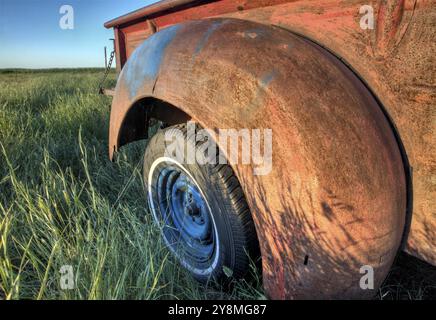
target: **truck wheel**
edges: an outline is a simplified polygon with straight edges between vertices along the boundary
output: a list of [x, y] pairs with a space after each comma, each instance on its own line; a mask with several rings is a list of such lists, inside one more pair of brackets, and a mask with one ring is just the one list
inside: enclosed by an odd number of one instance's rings
[[249, 268], [250, 259], [255, 261], [260, 257], [258, 242], [254, 223], [239, 182], [230, 166], [218, 164], [186, 164], [168, 156], [167, 147], [171, 144], [174, 148], [174, 141], [166, 141], [165, 136], [177, 137], [176, 141], [177, 147], [182, 149], [190, 143], [196, 152], [201, 148], [201, 143], [195, 143], [187, 138], [186, 125], [177, 125], [162, 130], [155, 134], [148, 144], [144, 158], [144, 180], [150, 210], [160, 230], [166, 245], [184, 267], [198, 280], [204, 283], [210, 280], [222, 283], [228, 281], [230, 273], [235, 278], [243, 277]]

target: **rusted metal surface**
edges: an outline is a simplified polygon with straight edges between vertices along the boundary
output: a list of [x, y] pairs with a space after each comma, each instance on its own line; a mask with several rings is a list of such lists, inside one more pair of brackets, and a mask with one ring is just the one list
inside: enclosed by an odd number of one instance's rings
[[[436, 265], [436, 243], [435, 164], [434, 160], [435, 148], [435, 66], [434, 55], [436, 43], [435, 29], [436, 9], [432, 0], [417, 0], [364, 1], [348, 0], [281, 1], [277, 0], [261, 1], [223, 0], [221, 1], [192, 1], [180, 7], [167, 10], [157, 4], [138, 15], [116, 21], [117, 29], [127, 34], [132, 30], [146, 28], [146, 20], [152, 18], [157, 30], [185, 21], [216, 16], [237, 18], [280, 27], [300, 34], [321, 44], [353, 68], [368, 85], [381, 102], [397, 131], [400, 144], [402, 142], [413, 172], [409, 193], [409, 210], [413, 217], [407, 243], [407, 252]], [[376, 21], [374, 30], [362, 30], [359, 25], [359, 8], [363, 5], [371, 5], [374, 9]], [[120, 59], [117, 58], [117, 67], [125, 62], [127, 57], [121, 45]], [[169, 5], [173, 1], [164, 1], [165, 5]]]
[[235, 165], [234, 170], [242, 185], [256, 225], [263, 258], [263, 280], [266, 291], [271, 298], [363, 298], [375, 294], [370, 290], [364, 291], [359, 287], [360, 269], [363, 265], [372, 265], [375, 271], [375, 286], [379, 285], [389, 270], [400, 243], [404, 228], [406, 207], [406, 182], [401, 154], [391, 127], [376, 100], [358, 78], [341, 62], [322, 48], [283, 29], [247, 21], [232, 19], [210, 19], [170, 26], [151, 36], [130, 56], [120, 75], [112, 107], [109, 145], [111, 158], [120, 145], [140, 137], [141, 121], [140, 113], [128, 113], [133, 104], [137, 110], [147, 109], [146, 97], [153, 97], [176, 106], [206, 128], [271, 128], [273, 132], [273, 166], [270, 175], [254, 176], [252, 165]]
[[116, 68], [117, 72], [120, 72], [127, 59], [126, 53], [124, 33], [118, 28], [114, 28], [115, 48]]
[[[409, 253], [436, 265], [436, 193], [435, 180], [436, 164], [434, 160], [436, 141], [435, 125], [436, 119], [436, 76], [435, 54], [436, 50], [436, 8], [434, 1], [404, 0], [378, 1], [318, 1], [297, 1], [250, 11], [232, 13], [225, 16], [278, 26], [298, 33], [323, 45], [353, 68], [368, 85], [382, 103], [398, 132], [411, 166], [412, 180], [410, 191], [410, 212], [412, 219], [406, 249]], [[359, 7], [364, 4], [373, 5], [376, 21], [374, 30], [362, 30], [359, 25]]]
[[201, 1], [189, 0], [163, 0], [165, 1], [160, 1], [154, 4], [144, 7], [132, 12], [109, 21], [104, 24], [105, 28], [110, 28], [124, 24], [129, 23], [134, 23], [135, 21], [143, 19], [145, 17], [155, 14], [164, 12], [168, 10], [179, 8], [186, 5], [194, 5], [194, 3], [198, 3]]
[[[167, 1], [161, 1], [110, 21], [105, 24], [106, 27], [112, 27], [116, 28], [120, 34], [120, 48], [124, 55], [117, 58], [117, 66], [123, 66], [126, 60], [130, 55], [139, 43], [139, 41], [130, 42], [125, 36], [135, 32], [138, 36], [142, 31], [142, 40], [145, 40], [150, 34], [170, 25], [185, 21], [205, 18], [245, 10], [249, 10], [288, 2], [290, 0], [252, 0], [248, 1], [244, 0], [205, 1], [185, 0], [169, 0]], [[122, 47], [130, 48], [126, 50]], [[136, 39], [141, 40], [140, 36]]]

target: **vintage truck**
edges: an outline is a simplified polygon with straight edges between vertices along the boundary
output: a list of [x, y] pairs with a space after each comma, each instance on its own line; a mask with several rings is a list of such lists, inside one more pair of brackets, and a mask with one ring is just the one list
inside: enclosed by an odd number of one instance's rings
[[[250, 261], [260, 261], [265, 292], [271, 299], [305, 299], [366, 298], [373, 296], [387, 275], [399, 250], [403, 250], [432, 264], [436, 264], [435, 149], [435, 106], [436, 6], [433, 1], [419, 0], [202, 0], [166, 0], [148, 6], [105, 23], [105, 27], [114, 29], [116, 66], [119, 73], [110, 114], [109, 153], [111, 160], [122, 145], [147, 137], [150, 123], [162, 123], [161, 127], [148, 143], [144, 158], [144, 180], [150, 212], [155, 218], [166, 244], [185, 268], [199, 281], [222, 280], [246, 276]], [[184, 163], [167, 156], [168, 134], [178, 135], [196, 151], [202, 144], [189, 139], [187, 122], [214, 132], [230, 128], [237, 130], [271, 129], [272, 133], [272, 167], [268, 174], [256, 175], [253, 163]], [[215, 141], [225, 156], [229, 150]]]

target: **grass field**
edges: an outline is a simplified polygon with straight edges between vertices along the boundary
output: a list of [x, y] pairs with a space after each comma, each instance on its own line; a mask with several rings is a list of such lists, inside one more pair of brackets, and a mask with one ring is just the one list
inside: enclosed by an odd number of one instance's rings
[[[178, 266], [165, 248], [146, 208], [141, 173], [142, 157], [146, 142], [140, 142], [124, 148], [114, 164], [107, 159], [107, 144], [110, 98], [97, 94], [97, 86], [102, 70], [88, 69], [84, 70], [48, 70], [33, 72], [20, 70], [0, 71], [0, 298], [13, 299], [21, 298], [36, 299], [205, 299], [209, 298], [244, 299], [264, 299], [259, 275], [253, 271], [254, 279], [250, 284], [243, 281], [236, 282], [232, 290], [225, 292], [198, 284]], [[404, 254], [393, 268], [390, 276], [379, 292], [378, 299], [423, 299], [435, 297], [436, 269]], [[62, 290], [59, 285], [61, 275], [59, 271], [63, 265], [72, 265], [77, 285], [71, 290]], [[115, 75], [111, 74], [107, 86], [115, 86]]]

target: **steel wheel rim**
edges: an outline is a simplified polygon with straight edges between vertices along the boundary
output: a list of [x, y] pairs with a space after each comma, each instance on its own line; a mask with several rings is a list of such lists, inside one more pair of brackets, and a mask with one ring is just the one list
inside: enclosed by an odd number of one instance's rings
[[215, 268], [218, 262], [219, 254], [219, 244], [216, 226], [209, 204], [195, 179], [180, 163], [171, 158], [162, 157], [155, 160], [150, 169], [148, 179], [148, 198], [151, 211], [167, 246], [187, 269], [199, 275], [209, 275]]

